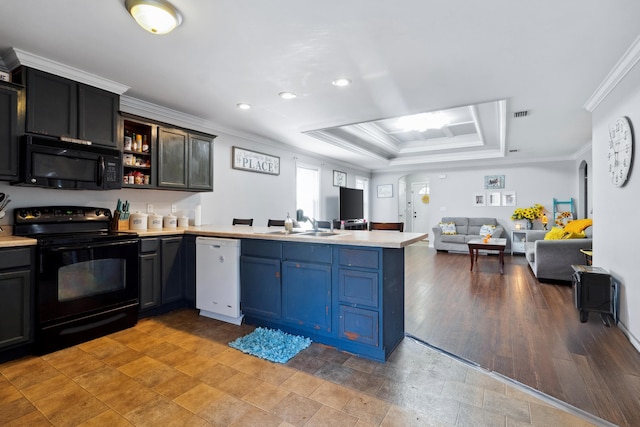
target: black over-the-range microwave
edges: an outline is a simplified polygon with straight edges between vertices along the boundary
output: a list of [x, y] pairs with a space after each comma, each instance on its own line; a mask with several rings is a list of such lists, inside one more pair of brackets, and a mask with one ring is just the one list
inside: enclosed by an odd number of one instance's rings
[[11, 184], [64, 189], [105, 190], [118, 189], [122, 188], [122, 154], [119, 150], [82, 143], [69, 142], [54, 138], [30, 135], [25, 135], [21, 144], [20, 180]]

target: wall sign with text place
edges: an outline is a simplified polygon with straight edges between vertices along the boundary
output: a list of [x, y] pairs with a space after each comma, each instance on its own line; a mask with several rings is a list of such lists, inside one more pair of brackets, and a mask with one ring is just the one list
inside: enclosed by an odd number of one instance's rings
[[232, 155], [232, 168], [242, 170], [275, 175], [279, 175], [280, 171], [280, 158], [278, 157], [233, 146]]

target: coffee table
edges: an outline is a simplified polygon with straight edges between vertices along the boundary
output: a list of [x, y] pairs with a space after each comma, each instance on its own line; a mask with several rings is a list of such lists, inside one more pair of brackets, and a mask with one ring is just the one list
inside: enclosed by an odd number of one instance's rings
[[481, 250], [490, 250], [499, 251], [500, 274], [504, 274], [504, 253], [506, 246], [507, 238], [490, 238], [486, 244], [483, 239], [473, 239], [468, 242], [469, 251], [471, 263], [470, 271], [474, 270], [473, 269], [474, 263], [474, 257], [477, 265], [478, 251]]

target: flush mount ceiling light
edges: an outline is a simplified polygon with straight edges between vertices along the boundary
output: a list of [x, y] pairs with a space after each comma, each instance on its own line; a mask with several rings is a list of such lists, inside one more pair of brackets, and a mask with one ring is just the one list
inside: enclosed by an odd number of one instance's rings
[[342, 87], [350, 85], [352, 81], [348, 78], [338, 78], [332, 81], [333, 86], [334, 85], [340, 87]]
[[446, 114], [439, 112], [434, 113], [424, 113], [408, 116], [400, 117], [396, 123], [397, 128], [406, 131], [414, 131], [423, 132], [429, 129], [439, 129], [451, 123], [451, 119]]
[[236, 107], [242, 110], [247, 110], [251, 109], [251, 105], [247, 103], [238, 103]]
[[279, 95], [281, 98], [289, 100], [297, 97], [297, 95], [291, 92], [280, 92]]
[[146, 30], [154, 34], [166, 34], [170, 32], [175, 28], [180, 25], [182, 21], [182, 17], [175, 7], [165, 0], [125, 0], [125, 5], [128, 11], [140, 26]]

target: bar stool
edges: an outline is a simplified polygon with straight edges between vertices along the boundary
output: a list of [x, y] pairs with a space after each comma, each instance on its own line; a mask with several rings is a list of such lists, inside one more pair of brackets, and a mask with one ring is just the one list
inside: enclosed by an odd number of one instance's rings
[[253, 222], [253, 218], [247, 219], [234, 218], [232, 224], [233, 225], [245, 225], [252, 226]]
[[403, 232], [404, 228], [404, 222], [369, 222], [369, 230], [387, 230]]

